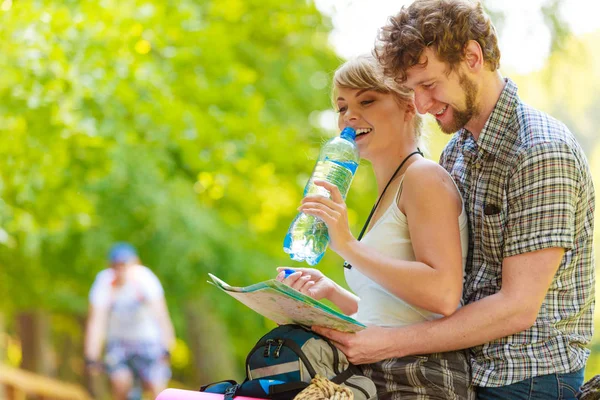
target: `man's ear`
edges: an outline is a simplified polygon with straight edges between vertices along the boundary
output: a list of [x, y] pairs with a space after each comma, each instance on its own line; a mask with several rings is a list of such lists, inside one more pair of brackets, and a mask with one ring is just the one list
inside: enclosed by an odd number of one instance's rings
[[471, 72], [477, 72], [483, 68], [484, 64], [483, 53], [480, 45], [477, 41], [473, 40], [469, 40], [463, 49], [463, 55], [466, 66]]

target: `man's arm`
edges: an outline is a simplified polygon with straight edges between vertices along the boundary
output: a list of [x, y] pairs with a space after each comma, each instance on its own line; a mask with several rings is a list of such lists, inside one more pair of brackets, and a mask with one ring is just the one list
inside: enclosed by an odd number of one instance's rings
[[[407, 346], [406, 354], [423, 354], [461, 349], [475, 346], [508, 336], [527, 329], [534, 324], [549, 287], [564, 255], [564, 248], [550, 248], [506, 258], [503, 263], [502, 272], [502, 287], [499, 292], [461, 308], [453, 317], [438, 320], [436, 324], [426, 323], [422, 326], [416, 325]], [[419, 339], [418, 335], [423, 335], [427, 340]]]
[[160, 329], [162, 343], [166, 351], [171, 351], [175, 343], [175, 335], [174, 330], [166, 304], [164, 297], [161, 297], [154, 299], [150, 302], [150, 306], [154, 315], [156, 316], [159, 327]]
[[91, 305], [89, 307], [88, 317], [86, 325], [86, 330], [84, 348], [84, 354], [87, 361], [95, 362], [99, 361], [106, 334], [108, 314], [108, 308]]
[[463, 307], [448, 317], [416, 324], [400, 328], [370, 328], [354, 335], [320, 327], [312, 328], [317, 332], [332, 339], [353, 364], [370, 363], [393, 357], [451, 351], [471, 347], [492, 341], [524, 330], [533, 325], [548, 289], [559, 266], [564, 252], [563, 248], [550, 248], [509, 257], [504, 260], [502, 268], [502, 287], [499, 292]]

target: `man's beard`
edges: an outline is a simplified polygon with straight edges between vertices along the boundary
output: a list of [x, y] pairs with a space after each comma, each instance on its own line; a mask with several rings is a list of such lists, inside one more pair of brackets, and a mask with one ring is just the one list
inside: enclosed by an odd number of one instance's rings
[[439, 120], [435, 119], [443, 133], [452, 134], [464, 127], [474, 116], [478, 115], [479, 111], [475, 104], [477, 92], [476, 84], [465, 75], [467, 74], [459, 74], [459, 86], [463, 89], [465, 96], [465, 101], [466, 105], [464, 110], [459, 110], [453, 107], [452, 110], [453, 119], [448, 124], [444, 125]]

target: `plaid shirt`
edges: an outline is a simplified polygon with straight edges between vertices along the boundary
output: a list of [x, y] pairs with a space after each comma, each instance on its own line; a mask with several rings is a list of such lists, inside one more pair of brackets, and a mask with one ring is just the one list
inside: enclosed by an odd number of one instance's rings
[[504, 89], [477, 142], [466, 128], [457, 132], [444, 150], [440, 162], [455, 179], [463, 196], [469, 220], [470, 238], [463, 297], [466, 305], [498, 292], [502, 284], [502, 263], [504, 258], [537, 250], [556, 247], [566, 249], [561, 264], [549, 288], [534, 325], [527, 330], [472, 348], [473, 383], [478, 386], [494, 387], [503, 386], [536, 376], [577, 371], [585, 366], [589, 351], [584, 346], [592, 338], [595, 280], [593, 246], [594, 189], [590, 171], [582, 149], [564, 124], [522, 103], [517, 95], [517, 86], [508, 79]]

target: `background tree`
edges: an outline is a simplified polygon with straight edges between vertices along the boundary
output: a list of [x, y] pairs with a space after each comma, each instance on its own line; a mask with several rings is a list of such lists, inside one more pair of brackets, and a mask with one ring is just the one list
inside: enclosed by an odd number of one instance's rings
[[[270, 277], [284, 258], [281, 246], [284, 226], [302, 191], [295, 180], [298, 170], [308, 170], [322, 133], [307, 122], [311, 111], [329, 107], [323, 92], [329, 73], [339, 62], [326, 40], [330, 24], [311, 3], [296, 1], [254, 1], [184, 2], [137, 2], [133, 1], [8, 3], [1, 15], [2, 57], [0, 146], [4, 161], [0, 167], [3, 206], [0, 210], [0, 286], [3, 312], [34, 333], [23, 346], [24, 366], [52, 375], [58, 369], [36, 367], [31, 361], [40, 355], [29, 344], [49, 341], [44, 348], [81, 347], [80, 331], [67, 345], [62, 339], [86, 312], [87, 294], [94, 275], [105, 266], [105, 253], [114, 240], [127, 240], [137, 245], [144, 262], [154, 269], [163, 282], [179, 336], [194, 347], [196, 372], [179, 371], [189, 381], [217, 379], [241, 372], [244, 352], [270, 323], [222, 297], [204, 282], [209, 271], [242, 284]], [[49, 315], [61, 324], [40, 322]], [[9, 332], [18, 332], [15, 322], [7, 324]], [[248, 336], [234, 335], [241, 325]], [[55, 365], [71, 361], [56, 359]]]

